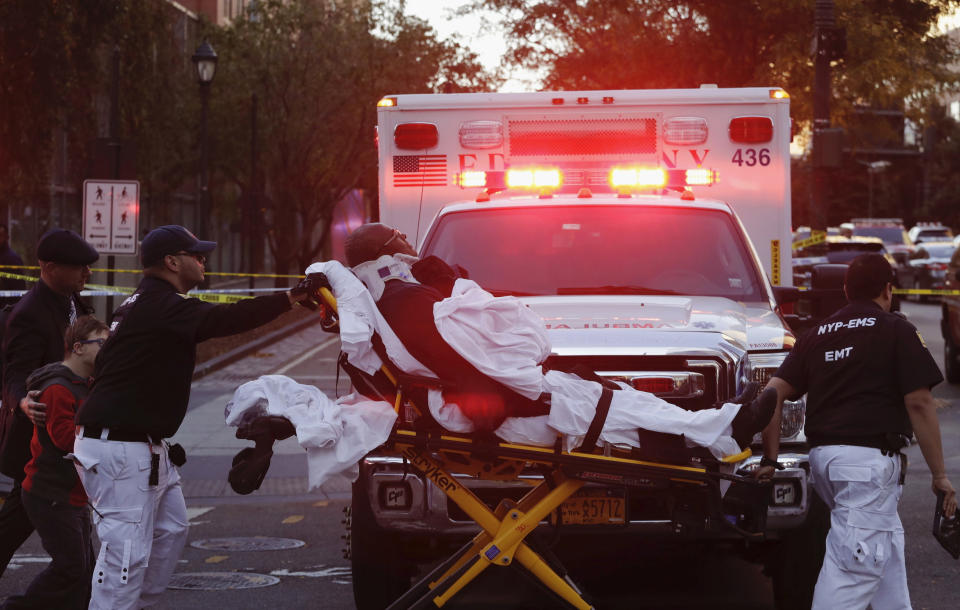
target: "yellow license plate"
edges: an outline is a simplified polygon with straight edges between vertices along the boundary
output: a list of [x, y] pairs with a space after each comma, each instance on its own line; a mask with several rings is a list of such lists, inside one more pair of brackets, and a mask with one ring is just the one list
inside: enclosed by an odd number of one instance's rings
[[559, 508], [563, 524], [586, 525], [625, 525], [625, 501], [623, 496], [611, 495], [609, 491], [604, 489], [581, 490], [563, 502]]

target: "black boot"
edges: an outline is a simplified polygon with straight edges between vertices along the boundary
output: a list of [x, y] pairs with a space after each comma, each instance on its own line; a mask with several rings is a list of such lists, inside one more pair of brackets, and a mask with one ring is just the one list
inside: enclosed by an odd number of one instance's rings
[[742, 406], [732, 422], [733, 438], [741, 448], [749, 447], [755, 434], [762, 431], [769, 423], [775, 411], [777, 404], [777, 392], [772, 388], [768, 388], [748, 403]]

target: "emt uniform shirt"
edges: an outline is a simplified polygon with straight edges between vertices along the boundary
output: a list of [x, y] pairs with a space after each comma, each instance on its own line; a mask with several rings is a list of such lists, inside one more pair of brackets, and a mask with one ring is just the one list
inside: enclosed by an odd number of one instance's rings
[[92, 387], [89, 396], [78, 411], [76, 424], [119, 430], [125, 433], [143, 433], [154, 438], [168, 438], [176, 433], [186, 413], [196, 356], [196, 343], [212, 338], [226, 336], [250, 330], [269, 322], [292, 307], [285, 292], [243, 300], [233, 304], [215, 305], [177, 293], [173, 285], [159, 278], [145, 277], [135, 292], [115, 312], [110, 335], [97, 356]]
[[792, 385], [800, 393], [807, 393], [805, 432], [811, 446], [839, 444], [873, 446], [887, 434], [913, 434], [902, 397], [920, 388], [931, 388], [943, 380], [940, 370], [915, 327], [902, 317], [885, 311], [872, 300], [853, 302], [808, 331], [789, 354], [775, 375]]

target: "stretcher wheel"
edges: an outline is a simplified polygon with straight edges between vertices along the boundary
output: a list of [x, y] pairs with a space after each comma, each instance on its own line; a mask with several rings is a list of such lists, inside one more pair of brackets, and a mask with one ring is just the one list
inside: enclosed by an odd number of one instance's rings
[[412, 562], [405, 561], [402, 551], [389, 533], [382, 530], [376, 523], [371, 507], [367, 481], [361, 470], [361, 476], [353, 485], [349, 529], [349, 545], [351, 562], [353, 593], [357, 610], [383, 610], [410, 588], [414, 568]]

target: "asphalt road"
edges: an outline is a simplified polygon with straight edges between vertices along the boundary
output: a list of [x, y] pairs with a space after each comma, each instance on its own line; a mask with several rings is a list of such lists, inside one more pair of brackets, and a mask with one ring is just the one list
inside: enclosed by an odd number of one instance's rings
[[[202, 545], [213, 539], [234, 538], [229, 549], [186, 547], [177, 572], [188, 585], [187, 574], [214, 573], [204, 583], [215, 577], [229, 577], [229, 588], [217, 591], [169, 589], [159, 608], [189, 610], [219, 608], [353, 608], [349, 562], [342, 558], [343, 510], [349, 500], [345, 487], [340, 492], [188, 498], [191, 521], [189, 544]], [[726, 555], [712, 554], [701, 549], [627, 548], [613, 551], [582, 544], [572, 549], [560, 549], [569, 569], [599, 608], [773, 609], [771, 586], [760, 567]], [[941, 610], [956, 608], [960, 590], [960, 564], [949, 557], [930, 536], [934, 497], [929, 488], [929, 477], [918, 448], [911, 446], [909, 474], [900, 511], [906, 530], [910, 589], [915, 609]], [[318, 350], [304, 349], [286, 354], [267, 348], [239, 363], [236, 370], [195, 383], [192, 409], [231, 392], [240, 383], [257, 375], [281, 371], [303, 383], [312, 383], [329, 392], [334, 391], [336, 343]], [[527, 581], [506, 570], [491, 571], [457, 598], [448, 608], [544, 608], [544, 601]], [[949, 474], [960, 484], [960, 388], [943, 382], [934, 393], [950, 403], [940, 413]], [[0, 598], [22, 590], [48, 561], [35, 535], [24, 545], [0, 582]], [[942, 367], [939, 305], [904, 303], [904, 311], [918, 327]], [[231, 455], [211, 455], [189, 461], [184, 478], [212, 479], [226, 476]], [[276, 455], [268, 477], [306, 477], [305, 456]], [[239, 550], [236, 545], [264, 546], [271, 538], [293, 539], [304, 544], [288, 550]], [[312, 328], [305, 336], [307, 344], [321, 346], [329, 337]], [[235, 587], [262, 582], [271, 575], [277, 583], [247, 590]]]

